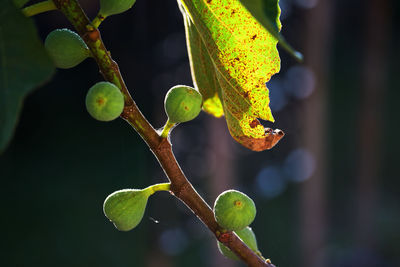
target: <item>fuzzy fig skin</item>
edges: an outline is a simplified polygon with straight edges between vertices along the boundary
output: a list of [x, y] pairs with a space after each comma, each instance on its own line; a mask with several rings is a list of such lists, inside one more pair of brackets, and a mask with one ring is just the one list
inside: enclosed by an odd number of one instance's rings
[[57, 29], [48, 34], [45, 41], [45, 47], [48, 53], [55, 63], [56, 67], [66, 69], [74, 67], [91, 55], [89, 49], [80, 36], [76, 33], [68, 29]]
[[174, 123], [179, 123], [186, 122], [192, 120], [197, 117], [201, 110], [202, 104], [202, 97], [200, 93], [192, 87], [182, 85], [178, 85], [173, 87], [167, 92], [164, 103], [166, 112], [170, 121]]
[[225, 229], [232, 231], [238, 231], [244, 228], [252, 223], [255, 218], [256, 214], [256, 208], [253, 200], [243, 193], [235, 190], [227, 190], [219, 195], [215, 202], [214, 207], [214, 214], [215, 218], [219, 225]]
[[104, 17], [108, 17], [108, 16], [117, 14], [122, 13], [126, 11], [132, 7], [135, 4], [136, 0], [100, 0], [100, 9], [99, 13]]
[[107, 197], [103, 205], [103, 210], [107, 218], [112, 222], [113, 222], [116, 228], [121, 231], [128, 231], [133, 229], [139, 224], [143, 217], [147, 203], [148, 199], [150, 195], [146, 190], [132, 189], [123, 189], [125, 190], [120, 190], [113, 193]]
[[[253, 231], [250, 227], [246, 227], [241, 230], [235, 232], [239, 237], [249, 248], [255, 252], [258, 252], [258, 248], [257, 244], [256, 237]], [[220, 252], [225, 256], [230, 259], [239, 261], [240, 259], [227, 247], [221, 243], [222, 242], [217, 241], [218, 247]]]
[[114, 84], [107, 82], [99, 82], [90, 88], [87, 94], [86, 99], [86, 107], [90, 115], [97, 120], [102, 121], [110, 121], [115, 119], [119, 117], [123, 110], [124, 106], [124, 98], [122, 94], [118, 88]]

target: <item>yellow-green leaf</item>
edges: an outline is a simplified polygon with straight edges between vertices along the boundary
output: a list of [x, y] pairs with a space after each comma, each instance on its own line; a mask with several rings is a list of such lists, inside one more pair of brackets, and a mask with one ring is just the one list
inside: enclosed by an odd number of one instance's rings
[[[202, 94], [206, 94], [205, 99], [216, 99], [215, 92], [217, 93], [221, 102], [229, 130], [233, 138], [247, 148], [257, 151], [269, 149], [277, 143], [283, 136], [283, 131], [277, 130], [265, 129], [257, 118], [265, 120], [274, 121], [269, 105], [269, 94], [265, 84], [270, 80], [271, 76], [280, 71], [280, 58], [276, 47], [277, 41], [250, 13], [238, 0], [180, 0], [184, 17], [186, 22], [188, 45], [194, 82]], [[204, 107], [206, 111], [214, 115], [213, 108]]]
[[213, 63], [197, 30], [193, 23], [190, 20], [188, 16], [184, 15], [184, 21], [187, 40], [187, 44], [189, 52], [189, 56], [191, 67], [192, 76], [195, 88], [203, 95], [203, 110], [217, 117], [221, 117], [224, 114], [221, 102], [218, 95], [219, 87]]
[[279, 20], [280, 8], [278, 4], [279, 0], [239, 0], [259, 22], [279, 41], [280, 46], [286, 50], [293, 57], [300, 62], [304, 59], [301, 53], [293, 49], [293, 48], [285, 39], [280, 33], [281, 24]]

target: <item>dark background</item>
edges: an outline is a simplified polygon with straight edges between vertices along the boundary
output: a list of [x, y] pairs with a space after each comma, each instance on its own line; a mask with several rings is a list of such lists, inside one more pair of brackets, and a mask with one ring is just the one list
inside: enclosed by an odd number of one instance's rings
[[[298, 64], [281, 48], [282, 70], [270, 81], [271, 103], [276, 122], [266, 126], [279, 128], [287, 132], [285, 137], [273, 150], [257, 153], [244, 149], [230, 137], [224, 121], [202, 114], [196, 120], [180, 125], [173, 131], [172, 140], [174, 151], [186, 175], [211, 206], [219, 192], [233, 188], [243, 191], [253, 198], [257, 207], [257, 217], [252, 226], [257, 236], [259, 249], [278, 266], [286, 267], [293, 266], [400, 266], [400, 232], [398, 156], [399, 140], [398, 100], [400, 96], [398, 75], [399, 49], [399, 1], [281, 0], [283, 32], [291, 44], [305, 54], [305, 64]], [[85, 110], [84, 101], [88, 88], [102, 79], [93, 60], [87, 60], [74, 69], [58, 71], [52, 80], [27, 98], [12, 142], [0, 159], [1, 176], [2, 248], [1, 266], [239, 266], [234, 262], [220, 257], [213, 237], [186, 207], [167, 193], [158, 193], [150, 199], [143, 221], [131, 232], [118, 232], [102, 213], [102, 204], [108, 194], [123, 188], [143, 188], [153, 183], [167, 181], [158, 164], [138, 135], [122, 120], [104, 123], [93, 120]], [[103, 40], [119, 65], [127, 85], [139, 107], [155, 127], [161, 127], [166, 119], [163, 107], [164, 94], [175, 84], [192, 85], [187, 55], [182, 17], [174, 0], [139, 1], [126, 13], [108, 18], [101, 26]], [[34, 17], [42, 39], [54, 28], [71, 27], [59, 12], [55, 11]], [[86, 0], [81, 2], [91, 19], [97, 14], [98, 2]]]

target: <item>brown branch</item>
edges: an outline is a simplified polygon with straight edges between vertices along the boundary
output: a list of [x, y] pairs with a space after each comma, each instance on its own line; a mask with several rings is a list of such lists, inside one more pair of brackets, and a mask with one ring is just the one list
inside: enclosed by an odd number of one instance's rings
[[275, 266], [268, 261], [270, 260], [265, 261], [259, 257], [250, 249], [232, 232], [226, 231], [219, 226], [215, 220], [213, 212], [206, 202], [202, 198], [187, 179], [176, 160], [172, 151], [172, 147], [167, 138], [161, 138], [157, 132], [143, 115], [130, 95], [127, 89], [120, 72], [117, 63], [113, 61], [110, 54], [105, 47], [98, 29], [94, 28], [91, 24], [85, 13], [80, 6], [77, 0], [53, 0], [58, 9], [65, 15], [75, 28], [88, 46], [94, 57], [105, 80], [113, 83], [119, 87], [125, 98], [125, 107], [121, 117], [126, 121], [137, 131], [147, 144], [159, 162], [171, 183], [171, 193], [187, 205], [188, 208], [213, 232], [217, 239], [228, 247], [248, 265], [253, 267], [266, 266], [270, 267]]

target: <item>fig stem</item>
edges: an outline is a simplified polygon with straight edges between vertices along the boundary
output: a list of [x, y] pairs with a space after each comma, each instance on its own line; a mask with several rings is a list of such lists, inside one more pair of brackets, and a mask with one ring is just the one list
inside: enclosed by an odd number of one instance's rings
[[172, 122], [168, 119], [162, 131], [160, 136], [163, 138], [167, 138], [171, 130], [175, 125], [176, 124]]
[[149, 196], [155, 193], [155, 192], [162, 191], [170, 191], [170, 187], [171, 183], [158, 183], [160, 184], [155, 184], [148, 187], [142, 190], [145, 191], [149, 194]]
[[105, 19], [106, 17], [99, 13], [98, 13], [96, 17], [95, 17], [91, 23], [93, 27], [97, 29], [100, 25]]
[[29, 17], [42, 13], [53, 10], [56, 10], [57, 8], [52, 0], [48, 0], [46, 1], [40, 2], [29, 6], [22, 9], [22, 12], [25, 16]]

